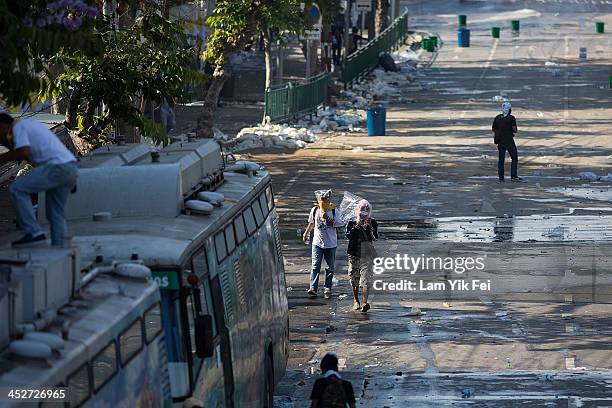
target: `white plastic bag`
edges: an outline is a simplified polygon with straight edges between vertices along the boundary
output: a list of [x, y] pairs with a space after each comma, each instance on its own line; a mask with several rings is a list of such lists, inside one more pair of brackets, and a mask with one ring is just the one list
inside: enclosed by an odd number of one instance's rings
[[[364, 200], [362, 198], [352, 193], [346, 191], [344, 194], [343, 199], [339, 207], [341, 220], [344, 225], [349, 222], [357, 219], [357, 211], [359, 204], [359, 202]], [[371, 205], [370, 210], [371, 212]]]

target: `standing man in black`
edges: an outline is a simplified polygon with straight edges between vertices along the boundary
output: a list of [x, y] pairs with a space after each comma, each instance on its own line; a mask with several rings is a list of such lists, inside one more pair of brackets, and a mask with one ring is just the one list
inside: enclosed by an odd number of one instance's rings
[[494, 134], [494, 143], [498, 145], [499, 156], [498, 163], [498, 174], [500, 183], [504, 181], [504, 168], [505, 154], [507, 150], [512, 160], [511, 167], [511, 181], [518, 181], [523, 180], [517, 175], [518, 163], [518, 153], [516, 145], [514, 141], [514, 135], [517, 131], [516, 119], [511, 113], [511, 106], [509, 102], [502, 103], [502, 113], [495, 117], [492, 127]]

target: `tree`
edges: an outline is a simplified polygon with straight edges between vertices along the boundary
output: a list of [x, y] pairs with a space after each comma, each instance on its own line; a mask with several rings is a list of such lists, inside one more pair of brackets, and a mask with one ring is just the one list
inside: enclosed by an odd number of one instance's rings
[[93, 2], [78, 0], [59, 0], [50, 2], [41, 0], [22, 0], [18, 1], [0, 0], [0, 46], [2, 53], [0, 60], [0, 103], [9, 106], [19, 106], [26, 102], [34, 103], [39, 93], [47, 87], [50, 79], [48, 59], [61, 50], [86, 55], [93, 55], [101, 49], [100, 39], [95, 35], [94, 26], [95, 20], [99, 13]]
[[229, 59], [231, 55], [244, 49], [246, 44], [259, 32], [260, 26], [262, 7], [267, 4], [269, 0], [217, 0], [212, 14], [208, 17], [207, 22], [212, 30], [208, 40], [204, 54], [205, 59], [212, 68], [212, 75], [205, 97], [201, 115], [198, 118], [196, 133], [198, 137], [213, 137], [214, 116], [222, 87], [229, 76]]
[[163, 18], [154, 3], [148, 3], [130, 25], [117, 31], [113, 30], [110, 24], [103, 24], [96, 34], [103, 45], [103, 53], [89, 57], [73, 52], [61, 51], [50, 60], [65, 69], [49, 83], [44, 97], [56, 97], [62, 95], [69, 98], [65, 122], [68, 129], [75, 132], [93, 146], [104, 144], [111, 125], [119, 122], [137, 127], [143, 136], [152, 138], [158, 143], [166, 143], [164, 127], [155, 124], [144, 115], [144, 102], [151, 101], [173, 105], [183, 94], [187, 83], [198, 79], [197, 75], [187, 67], [194, 57], [194, 50], [188, 44], [182, 25]]
[[375, 36], [380, 35], [388, 25], [388, 13], [390, 5], [388, 0], [376, 0], [375, 16], [374, 27]]
[[272, 84], [272, 66], [271, 43], [271, 32], [280, 37], [286, 34], [296, 34], [301, 33], [304, 27], [304, 23], [299, 0], [270, 0], [263, 5], [260, 13], [261, 19], [259, 22], [260, 28], [260, 32], [263, 34], [266, 69], [266, 74], [265, 89], [269, 88]]

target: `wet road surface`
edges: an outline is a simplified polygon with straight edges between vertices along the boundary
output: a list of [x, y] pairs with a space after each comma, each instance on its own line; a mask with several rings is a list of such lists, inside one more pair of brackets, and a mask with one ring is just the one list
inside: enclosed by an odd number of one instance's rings
[[[440, 34], [445, 42], [433, 67], [421, 69], [416, 81], [402, 87], [402, 94], [415, 102], [393, 102], [388, 109], [388, 137], [367, 137], [362, 134], [330, 135], [307, 149], [288, 154], [255, 154], [254, 159], [266, 165], [273, 175], [282, 229], [290, 303], [291, 353], [287, 374], [276, 391], [278, 407], [306, 407], [321, 357], [328, 351], [339, 356], [342, 374], [354, 384], [360, 407], [436, 407], [445, 406], [496, 407], [612, 407], [612, 183], [580, 179], [579, 172], [611, 173], [612, 143], [609, 130], [612, 123], [612, 106], [606, 85], [612, 54], [612, 39], [594, 33], [594, 20], [612, 21], [612, 2], [579, 0], [459, 1], [409, 1], [411, 27]], [[392, 258], [398, 254], [445, 258], [483, 257], [487, 268], [481, 271], [420, 270], [414, 274], [400, 268], [389, 268], [374, 278], [389, 283], [420, 280], [441, 285], [435, 290], [378, 290], [371, 295], [369, 314], [354, 313], [347, 278], [346, 240], [339, 240], [336, 265], [337, 284], [331, 298], [307, 298], [310, 248], [299, 241], [316, 189], [333, 188], [338, 204], [345, 189], [368, 199], [380, 224], [379, 256]], [[525, 182], [498, 184], [496, 174], [497, 151], [492, 143], [491, 123], [499, 108], [501, 96], [510, 98], [518, 124], [519, 172]], [[456, 14], [467, 14], [473, 45], [465, 50], [456, 47]], [[490, 281], [490, 290], [452, 290], [449, 281]], [[510, 19], [521, 19], [521, 34], [513, 37], [508, 30]], [[502, 39], [492, 40], [489, 30], [492, 25], [502, 26]], [[588, 46], [589, 60], [578, 61], [578, 48]], [[559, 64], [562, 75], [553, 76], [550, 64]]]

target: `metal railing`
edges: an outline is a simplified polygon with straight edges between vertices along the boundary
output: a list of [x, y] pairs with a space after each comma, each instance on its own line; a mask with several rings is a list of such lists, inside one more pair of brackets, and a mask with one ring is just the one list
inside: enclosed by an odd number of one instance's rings
[[345, 84], [349, 84], [370, 72], [379, 64], [379, 55], [384, 52], [388, 52], [394, 49], [399, 48], [408, 34], [408, 11], [406, 11], [379, 35], [360, 49], [347, 57], [342, 79]]
[[271, 122], [288, 120], [294, 118], [300, 114], [316, 112], [317, 108], [325, 103], [327, 98], [327, 88], [330, 81], [330, 77], [329, 73], [323, 73], [296, 84], [288, 83], [267, 89], [265, 93], [265, 115]]
[[[296, 84], [287, 83], [266, 89], [265, 94], [265, 100], [264, 117], [272, 122], [285, 121], [296, 118], [300, 114], [316, 112], [318, 107], [325, 104], [327, 97], [327, 89], [332, 76], [328, 73], [323, 73]], [[401, 46], [408, 33], [408, 12], [406, 11], [378, 36], [363, 47], [348, 57], [342, 78], [344, 84], [349, 84], [372, 70], [378, 65], [380, 53], [390, 51]]]

